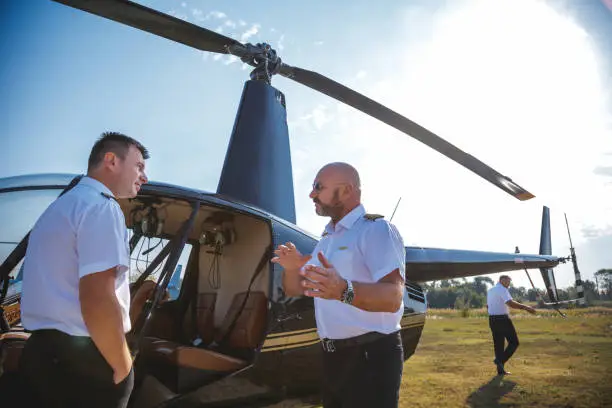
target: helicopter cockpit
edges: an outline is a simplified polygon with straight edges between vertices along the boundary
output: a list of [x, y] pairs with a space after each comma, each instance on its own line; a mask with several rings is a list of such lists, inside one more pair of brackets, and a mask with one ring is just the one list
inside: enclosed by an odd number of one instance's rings
[[[213, 380], [228, 372], [246, 367], [265, 335], [267, 311], [268, 273], [261, 265], [254, 265], [267, 251], [271, 241], [270, 227], [263, 221], [245, 215], [228, 213], [221, 210], [202, 206], [196, 212], [191, 229], [185, 238], [185, 244], [168, 284], [145, 331], [141, 350], [149, 372], [177, 392], [182, 392], [192, 384], [202, 385], [205, 377]], [[139, 319], [146, 310], [147, 301], [151, 303], [152, 281], [163, 279], [164, 263], [171, 261], [169, 251], [164, 251], [180, 234], [185, 222], [189, 220], [192, 206], [183, 200], [142, 196], [136, 199], [120, 202], [133, 236], [130, 243], [134, 264], [143, 263], [148, 266], [141, 272], [139, 267], [134, 268], [131, 311], [134, 330], [140, 329], [142, 324]]]
[[[128, 337], [138, 354], [139, 372], [154, 378], [159, 390], [179, 394], [193, 390], [228, 374], [251, 365], [257, 351], [265, 339], [269, 308], [270, 250], [272, 238], [271, 227], [266, 219], [213, 204], [179, 194], [170, 194], [148, 187], [133, 199], [119, 199], [129, 233], [131, 304], [130, 317], [132, 324]], [[6, 245], [6, 256], [14, 249], [41, 213], [62, 190], [61, 184], [53, 188], [47, 186], [28, 187], [21, 191], [0, 189], [3, 218], [24, 221], [23, 208], [32, 208], [31, 224], [15, 228], [13, 236], [0, 239], [15, 245]], [[19, 317], [11, 320], [10, 331], [26, 338], [28, 334], [19, 325]], [[10, 350], [14, 370], [21, 348], [14, 344]], [[10, 285], [13, 292], [19, 286], [13, 278]], [[19, 293], [11, 293], [15, 299], [5, 300], [18, 302]], [[5, 232], [12, 232], [7, 220]]]

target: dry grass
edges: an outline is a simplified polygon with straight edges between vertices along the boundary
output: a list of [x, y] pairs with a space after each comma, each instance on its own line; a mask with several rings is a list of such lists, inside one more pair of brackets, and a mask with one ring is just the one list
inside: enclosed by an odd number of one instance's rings
[[[405, 364], [400, 401], [400, 407], [599, 407], [612, 406], [612, 309], [601, 307], [564, 310], [568, 318], [563, 318], [555, 311], [543, 310], [536, 316], [513, 312], [513, 320], [520, 339], [520, 347], [505, 368], [513, 374], [502, 378], [495, 375], [491, 337], [485, 312], [476, 310], [467, 318], [462, 318], [457, 310], [430, 310], [421, 341], [415, 354]], [[277, 408], [296, 408], [310, 406], [296, 401], [287, 401], [272, 407]]]

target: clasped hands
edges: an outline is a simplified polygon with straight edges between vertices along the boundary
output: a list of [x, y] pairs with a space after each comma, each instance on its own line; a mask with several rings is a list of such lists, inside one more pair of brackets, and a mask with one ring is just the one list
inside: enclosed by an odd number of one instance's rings
[[285, 269], [285, 273], [299, 273], [302, 278], [300, 282], [305, 296], [316, 297], [327, 299], [331, 299], [340, 300], [347, 287], [347, 282], [339, 274], [335, 268], [320, 251], [317, 256], [321, 266], [306, 263], [311, 259], [311, 255], [302, 255], [292, 242], [288, 242], [284, 245], [280, 244], [274, 252], [276, 255], [271, 261], [279, 264]]

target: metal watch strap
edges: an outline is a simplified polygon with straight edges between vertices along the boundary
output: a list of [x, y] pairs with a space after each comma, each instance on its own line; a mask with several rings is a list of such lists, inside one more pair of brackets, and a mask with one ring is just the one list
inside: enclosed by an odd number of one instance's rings
[[347, 287], [344, 291], [340, 300], [344, 303], [348, 304], [352, 304], [354, 296], [354, 291], [352, 283], [350, 280], [346, 279]]

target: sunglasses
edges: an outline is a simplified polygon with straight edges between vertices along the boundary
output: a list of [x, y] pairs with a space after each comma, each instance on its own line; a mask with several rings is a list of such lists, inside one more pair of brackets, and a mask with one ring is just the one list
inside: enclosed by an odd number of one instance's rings
[[[318, 193], [323, 190], [326, 186], [322, 185], [321, 182], [317, 181], [318, 182], [313, 183], [312, 188], [316, 193]], [[336, 183], [328, 185], [329, 186], [343, 185], [347, 185], [351, 183]]]

